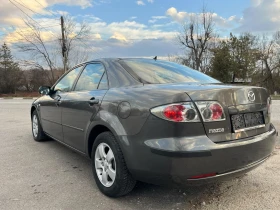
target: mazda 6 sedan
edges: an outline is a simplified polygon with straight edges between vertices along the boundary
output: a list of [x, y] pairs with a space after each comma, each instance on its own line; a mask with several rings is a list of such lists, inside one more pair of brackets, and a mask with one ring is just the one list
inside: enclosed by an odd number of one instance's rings
[[170, 62], [153, 59], [118, 58], [112, 59], [107, 58], [91, 61], [78, 65], [64, 74], [52, 87], [42, 86], [38, 91], [43, 95], [33, 102], [31, 109], [32, 129], [33, 136], [36, 141], [42, 141], [49, 137], [88, 157], [92, 160], [92, 168], [95, 181], [101, 192], [110, 197], [118, 197], [129, 193], [138, 181], [161, 185], [184, 186], [226, 180], [243, 174], [263, 163], [271, 154], [275, 146], [277, 132], [271, 122], [271, 100], [267, 90], [261, 87], [226, 85], [204, 74], [185, 66]]

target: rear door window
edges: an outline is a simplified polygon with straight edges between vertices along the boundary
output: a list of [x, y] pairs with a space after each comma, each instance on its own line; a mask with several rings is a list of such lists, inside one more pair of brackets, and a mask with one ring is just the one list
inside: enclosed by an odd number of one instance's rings
[[[104, 74], [107, 78], [103, 65], [99, 63], [90, 63], [92, 64], [87, 64], [87, 65], [84, 69], [78, 81], [74, 90], [77, 91], [90, 91], [98, 89], [100, 89], [99, 86], [100, 86], [99, 84]], [[106, 79], [106, 81], [107, 84], [107, 80]], [[104, 81], [102, 82], [105, 83]], [[107, 90], [107, 85], [106, 88]], [[104, 84], [103, 85], [104, 88]]]

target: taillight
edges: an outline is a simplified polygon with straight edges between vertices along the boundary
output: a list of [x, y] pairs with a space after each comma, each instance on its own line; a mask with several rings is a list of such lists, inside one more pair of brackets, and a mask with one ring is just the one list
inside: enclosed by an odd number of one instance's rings
[[269, 116], [271, 113], [271, 104], [272, 102], [270, 97], [268, 97], [267, 102], [267, 110]]
[[164, 108], [163, 113], [166, 118], [174, 121], [179, 122], [184, 120], [183, 115], [184, 110], [185, 112], [185, 107], [182, 105], [173, 105], [169, 106], [166, 106], [168, 107]]
[[192, 102], [185, 102], [183, 103], [179, 103], [162, 106], [151, 109], [151, 113], [160, 118], [175, 122], [199, 122], [200, 120], [198, 116], [198, 114], [194, 105]]
[[199, 101], [201, 102], [196, 102], [197, 108], [198, 106], [199, 112], [200, 112], [204, 122], [219, 121], [225, 120], [225, 114], [223, 108], [218, 102], [212, 101]]
[[151, 109], [151, 113], [160, 118], [175, 122], [200, 122], [200, 119], [197, 110], [198, 107], [198, 109], [201, 115], [204, 122], [220, 121], [225, 120], [225, 114], [223, 108], [218, 102], [212, 101], [201, 101], [199, 102], [195, 102], [197, 107], [197, 109], [192, 102], [185, 102], [167, 105], [162, 106]]
[[212, 177], [218, 175], [215, 173], [209, 173], [207, 174], [203, 174], [190, 177], [189, 179], [199, 179], [203, 178]]

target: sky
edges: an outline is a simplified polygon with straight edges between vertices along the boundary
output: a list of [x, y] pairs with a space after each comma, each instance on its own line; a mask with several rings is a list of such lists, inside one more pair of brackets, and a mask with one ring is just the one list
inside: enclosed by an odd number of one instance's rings
[[231, 32], [238, 34], [243, 32], [262, 33], [269, 33], [280, 30], [280, 0], [0, 0], [0, 44], [6, 42], [13, 50], [17, 57], [23, 56], [16, 53], [16, 45], [21, 44], [22, 41], [18, 40], [17, 35], [17, 30], [28, 30], [23, 22], [23, 18], [32, 17], [36, 22], [42, 28], [44, 40], [50, 42], [54, 40], [56, 34], [60, 34], [60, 21], [59, 19], [61, 15], [70, 15], [76, 23], [86, 22], [90, 25], [92, 33], [87, 42], [87, 46], [83, 48], [91, 53], [91, 58], [100, 57], [134, 57], [163, 56], [178, 54], [182, 54], [182, 49], [176, 40], [176, 36], [182, 28], [182, 24], [188, 21], [191, 16], [200, 14], [204, 4], [209, 12], [213, 13], [213, 19], [215, 23], [215, 31], [221, 37], [228, 37]]

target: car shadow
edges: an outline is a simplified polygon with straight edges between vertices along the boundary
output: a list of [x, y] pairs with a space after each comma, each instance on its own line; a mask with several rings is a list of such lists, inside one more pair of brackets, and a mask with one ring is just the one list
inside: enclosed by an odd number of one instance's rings
[[122, 202], [128, 205], [133, 204], [135, 209], [198, 209], [215, 198], [220, 195], [220, 184], [214, 184], [199, 186], [193, 186], [181, 188], [173, 188], [158, 186], [141, 182], [138, 182], [135, 188], [131, 193], [124, 197], [119, 198], [117, 202]]
[[[55, 153], [60, 154], [59, 160], [63, 160], [64, 163], [70, 165], [72, 169], [71, 173], [79, 173], [79, 179], [82, 181], [88, 182], [93, 191], [98, 192], [99, 196], [104, 198], [108, 202], [112, 204], [112, 209], [163, 209], [199, 209], [221, 195], [220, 186], [225, 183], [215, 184], [211, 184], [200, 186], [193, 186], [181, 189], [158, 186], [141, 182], [137, 182], [134, 190], [127, 195], [116, 199], [106, 197], [99, 192], [96, 185], [93, 180], [90, 161], [84, 161], [88, 159], [55, 141], [45, 141], [41, 147], [50, 147]], [[85, 173], [81, 176], [79, 170]]]

